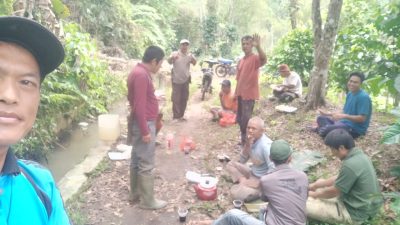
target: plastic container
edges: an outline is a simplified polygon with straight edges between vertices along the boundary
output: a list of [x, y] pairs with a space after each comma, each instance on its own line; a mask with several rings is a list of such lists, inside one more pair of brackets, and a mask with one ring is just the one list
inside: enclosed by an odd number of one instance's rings
[[186, 154], [188, 154], [190, 151], [195, 150], [196, 146], [194, 142], [192, 137], [186, 137], [184, 136], [181, 141], [180, 146], [180, 150], [184, 152]]
[[116, 141], [120, 134], [120, 128], [119, 115], [115, 114], [103, 114], [98, 116], [98, 132], [100, 140], [107, 141]]

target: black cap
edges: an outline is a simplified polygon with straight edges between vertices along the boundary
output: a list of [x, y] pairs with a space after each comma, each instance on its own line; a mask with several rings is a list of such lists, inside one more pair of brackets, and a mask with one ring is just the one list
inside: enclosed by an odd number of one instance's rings
[[46, 75], [56, 69], [63, 61], [65, 53], [62, 45], [56, 36], [46, 28], [35, 21], [22, 17], [9, 16], [11, 17], [0, 17], [0, 41], [14, 43], [19, 45], [32, 53], [39, 66], [42, 81]]
[[230, 87], [231, 85], [231, 84], [230, 80], [225, 79], [225, 81], [224, 79], [221, 83], [221, 85]]

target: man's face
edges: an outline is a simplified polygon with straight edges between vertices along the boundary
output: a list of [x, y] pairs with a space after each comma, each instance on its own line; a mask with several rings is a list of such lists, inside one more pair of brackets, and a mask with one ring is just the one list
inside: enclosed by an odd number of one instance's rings
[[32, 54], [25, 49], [12, 43], [0, 42], [0, 148], [7, 147], [12, 144], [14, 144], [24, 137], [32, 127], [35, 120], [40, 100], [40, 72], [38, 64]]
[[247, 127], [247, 132], [248, 138], [252, 138], [257, 139], [261, 137], [264, 131], [264, 129], [258, 124], [253, 120], [249, 120]]
[[283, 77], [284, 78], [289, 76], [290, 75], [290, 71], [279, 71], [279, 72], [282, 78]]
[[348, 154], [348, 149], [347, 151], [344, 147], [340, 146], [338, 150], [333, 148], [331, 148], [331, 151], [333, 155], [341, 160], [342, 160], [346, 158]]
[[163, 61], [163, 59], [161, 60], [157, 63], [158, 62], [154, 59], [151, 63], [152, 67], [151, 65], [151, 72], [155, 74], [156, 73], [159, 71], [162, 65]]
[[229, 94], [231, 90], [231, 88], [229, 86], [225, 85], [221, 85], [221, 89], [224, 94]]
[[181, 52], [186, 53], [188, 51], [189, 45], [188, 43], [182, 43], [181, 45], [180, 43], [180, 48]]
[[351, 76], [349, 80], [348, 81], [347, 86], [349, 91], [352, 92], [356, 92], [360, 90], [361, 86], [361, 79], [357, 76]]
[[248, 54], [252, 52], [253, 44], [253, 40], [251, 39], [245, 39], [243, 40], [242, 41], [242, 49], [245, 54]]

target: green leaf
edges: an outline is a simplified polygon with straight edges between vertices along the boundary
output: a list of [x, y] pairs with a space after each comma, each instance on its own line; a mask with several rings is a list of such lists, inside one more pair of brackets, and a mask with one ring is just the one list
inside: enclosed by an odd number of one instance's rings
[[400, 119], [399, 121], [388, 128], [384, 133], [382, 140], [383, 143], [388, 144], [395, 144], [400, 143]]

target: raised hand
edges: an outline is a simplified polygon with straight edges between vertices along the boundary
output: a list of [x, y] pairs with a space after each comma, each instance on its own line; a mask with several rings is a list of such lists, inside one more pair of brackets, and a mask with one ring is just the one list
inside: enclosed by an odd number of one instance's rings
[[253, 47], [257, 48], [260, 47], [260, 38], [259, 34], [255, 33], [254, 35], [253, 33]]

